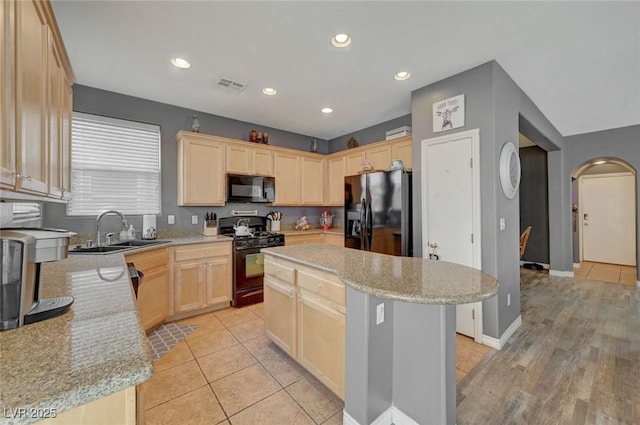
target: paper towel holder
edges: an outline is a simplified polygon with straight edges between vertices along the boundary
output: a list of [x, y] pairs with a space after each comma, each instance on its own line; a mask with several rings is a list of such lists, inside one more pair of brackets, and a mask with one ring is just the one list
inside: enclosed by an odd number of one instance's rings
[[156, 239], [157, 235], [156, 224], [156, 215], [143, 215], [143, 226], [141, 234], [142, 239], [149, 240]]

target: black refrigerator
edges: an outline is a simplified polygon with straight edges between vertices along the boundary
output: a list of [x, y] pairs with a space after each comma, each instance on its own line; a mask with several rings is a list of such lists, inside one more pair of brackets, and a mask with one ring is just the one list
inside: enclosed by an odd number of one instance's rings
[[344, 209], [345, 237], [345, 247], [399, 256], [413, 256], [412, 229], [411, 173], [400, 170], [375, 172], [345, 177], [345, 205]]

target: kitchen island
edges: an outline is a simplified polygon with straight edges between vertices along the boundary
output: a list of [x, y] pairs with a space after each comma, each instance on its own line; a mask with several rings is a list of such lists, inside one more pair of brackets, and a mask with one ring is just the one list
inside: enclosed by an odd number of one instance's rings
[[[154, 370], [146, 337], [140, 325], [132, 287], [122, 254], [109, 255], [76, 255], [57, 262], [42, 263], [41, 276], [41, 297], [74, 296], [74, 301], [70, 311], [58, 317], [27, 325], [0, 333], [0, 424], [26, 424], [42, 420], [49, 424], [62, 419], [67, 423], [104, 423], [106, 417], [112, 424], [136, 423], [136, 385], [150, 379]], [[100, 411], [99, 419], [90, 415]]]
[[[455, 424], [456, 387], [455, 380], [455, 305], [485, 300], [497, 294], [499, 285], [494, 278], [472, 268], [444, 262], [417, 258], [397, 257], [322, 244], [265, 248], [265, 307], [267, 335], [345, 400], [344, 424], [400, 424]], [[274, 307], [293, 317], [289, 324], [267, 319]], [[314, 351], [322, 354], [313, 356]]]

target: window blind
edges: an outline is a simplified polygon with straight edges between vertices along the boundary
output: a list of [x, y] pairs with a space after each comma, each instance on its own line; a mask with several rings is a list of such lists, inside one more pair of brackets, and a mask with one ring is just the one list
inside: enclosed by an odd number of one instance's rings
[[72, 120], [72, 148], [71, 152], [72, 186], [72, 197], [67, 206], [67, 215], [73, 216], [90, 215], [97, 215], [106, 210], [114, 209], [126, 214], [160, 214], [160, 127], [158, 126], [74, 112]]

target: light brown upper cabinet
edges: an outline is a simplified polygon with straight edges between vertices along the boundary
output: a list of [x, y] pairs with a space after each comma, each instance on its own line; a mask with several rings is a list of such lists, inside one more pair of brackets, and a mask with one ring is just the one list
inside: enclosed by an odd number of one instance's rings
[[60, 125], [61, 149], [60, 155], [62, 164], [60, 169], [62, 186], [62, 195], [63, 199], [69, 199], [72, 193], [71, 182], [71, 130], [72, 114], [73, 92], [72, 85], [65, 75], [62, 89]]
[[324, 177], [324, 169], [325, 165], [324, 160], [321, 155], [313, 154], [300, 154], [295, 151], [276, 151], [274, 154], [274, 165], [276, 200], [273, 205], [313, 205], [320, 206], [324, 205], [324, 188], [325, 184]]
[[178, 132], [178, 206], [205, 206], [224, 205], [226, 200], [225, 161], [225, 144], [194, 133]]
[[2, 138], [1, 143], [0, 183], [3, 189], [59, 199], [69, 196], [70, 187], [65, 186], [65, 177], [69, 172], [71, 163], [63, 161], [63, 156], [70, 151], [70, 127], [66, 128], [65, 119], [69, 118], [73, 100], [69, 94], [74, 78], [67, 54], [64, 48], [50, 3], [40, 0], [3, 2], [1, 7], [2, 37], [0, 51], [2, 66], [0, 75], [3, 91], [0, 134]]
[[311, 205], [322, 206], [324, 203], [324, 189], [325, 185], [324, 176], [325, 160], [321, 158], [303, 156], [301, 159], [301, 169], [300, 173], [301, 187], [301, 200], [302, 205]]
[[328, 206], [342, 206], [344, 203], [344, 187], [345, 165], [345, 156], [339, 156], [337, 157], [332, 157], [327, 160], [328, 180], [328, 184], [326, 190], [326, 200], [325, 204]]
[[0, 21], [2, 37], [0, 41], [0, 78], [1, 90], [3, 94], [0, 98], [0, 180], [0, 184], [3, 189], [14, 190], [16, 183], [15, 106], [15, 58], [15, 1], [3, 1], [0, 5]]
[[379, 171], [388, 169], [391, 164], [393, 159], [402, 159], [406, 170], [412, 170], [412, 154], [411, 135], [393, 140], [373, 143], [347, 151], [345, 157], [345, 175], [355, 175], [361, 172], [367, 160], [372, 170]]
[[48, 27], [42, 6], [39, 2], [27, 1], [15, 2], [16, 16], [16, 177], [16, 190], [46, 195], [48, 191], [47, 142], [47, 70]]
[[264, 148], [256, 148], [251, 149], [252, 157], [251, 155], [252, 165], [252, 174], [267, 176], [274, 176], [273, 163], [273, 153], [270, 149]]
[[226, 150], [226, 172], [229, 174], [239, 174], [254, 175], [273, 176], [273, 154], [271, 150], [264, 148], [255, 147], [238, 142], [239, 143], [227, 143]]
[[407, 137], [403, 137], [400, 141], [396, 142], [391, 145], [391, 152], [392, 160], [398, 159], [402, 161], [404, 166], [406, 170], [413, 170], [412, 152], [412, 148], [413, 148], [411, 136]]
[[344, 201], [344, 176], [355, 175], [361, 172], [365, 157], [374, 170], [386, 170], [391, 164], [393, 159], [401, 159], [407, 169], [411, 169], [411, 136], [375, 143], [325, 156], [320, 154], [285, 148], [262, 145], [216, 136], [180, 131], [177, 135], [180, 145], [178, 152], [178, 205], [224, 205], [226, 198], [226, 174], [239, 174], [271, 176], [275, 177], [275, 201], [272, 205], [285, 206], [342, 206]]
[[62, 198], [63, 194], [62, 147], [62, 96], [64, 88], [64, 74], [57, 46], [54, 42], [53, 36], [49, 34], [47, 46], [47, 61], [48, 71], [47, 98], [47, 108], [49, 112], [46, 116], [47, 120], [47, 140], [49, 148], [49, 173], [48, 177], [49, 185], [49, 195], [58, 198]]
[[275, 192], [276, 196], [274, 205], [299, 205], [301, 202], [301, 187], [300, 180], [301, 158], [295, 153], [276, 151], [274, 155]]

